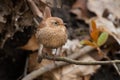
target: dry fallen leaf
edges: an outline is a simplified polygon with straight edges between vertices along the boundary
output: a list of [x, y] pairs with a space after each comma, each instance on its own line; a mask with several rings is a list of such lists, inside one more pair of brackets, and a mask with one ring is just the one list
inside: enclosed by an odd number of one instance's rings
[[33, 34], [32, 36], [29, 40], [26, 45], [22, 46], [21, 48], [25, 50], [30, 50], [34, 51], [38, 49], [39, 45], [38, 44], [35, 36]]
[[[93, 65], [95, 66], [91, 65], [87, 66], [89, 65], [85, 66], [86, 65], [79, 65], [69, 64], [71, 65], [64, 66], [64, 67], [57, 70], [54, 70], [53, 74], [56, 76], [57, 80], [74, 80], [72, 79], [77, 80], [82, 80], [82, 76], [83, 77], [87, 75], [91, 75], [96, 72], [97, 69], [101, 67], [98, 65]], [[82, 56], [79, 60], [80, 61], [95, 61], [93, 58], [86, 54], [87, 55]]]
[[87, 5], [89, 10], [96, 13], [97, 16], [102, 17], [103, 14], [106, 9], [110, 12], [115, 16], [120, 19], [120, 0], [88, 0], [88, 1]]
[[79, 50], [81, 46], [82, 48], [82, 46], [79, 41], [78, 39], [69, 40], [69, 38], [66, 43], [62, 48], [63, 48], [62, 51], [63, 52], [67, 52], [67, 54], [71, 54], [74, 53], [78, 48]]
[[69, 11], [74, 14], [75, 14], [77, 19], [87, 19], [88, 15], [88, 11], [86, 3], [87, 3], [87, 0], [76, 0], [76, 2], [72, 5], [72, 9]]

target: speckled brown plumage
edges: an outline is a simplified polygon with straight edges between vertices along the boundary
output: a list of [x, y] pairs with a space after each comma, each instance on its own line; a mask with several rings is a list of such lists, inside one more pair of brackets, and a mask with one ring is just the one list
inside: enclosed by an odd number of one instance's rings
[[50, 54], [52, 53], [52, 49], [56, 49], [55, 53], [53, 54], [60, 54], [61, 52], [62, 45], [64, 45], [66, 43], [68, 35], [67, 37], [67, 35], [66, 28], [62, 19], [57, 17], [53, 17], [51, 16], [51, 12], [49, 7], [45, 7], [45, 9], [43, 15], [43, 19], [37, 29], [36, 34], [35, 34], [39, 45], [38, 56], [38, 61], [41, 62], [42, 58], [43, 55], [47, 53], [48, 55], [48, 53]]
[[[38, 37], [38, 42], [44, 46], [44, 47], [51, 48], [56, 48], [60, 47], [65, 44], [66, 40], [67, 42], [67, 37], [66, 26], [65, 28], [63, 21], [59, 18], [55, 17], [51, 17], [49, 18], [45, 21], [43, 21], [41, 22], [42, 26], [41, 24], [37, 30], [36, 35], [37, 39]], [[43, 26], [44, 24], [44, 28]]]

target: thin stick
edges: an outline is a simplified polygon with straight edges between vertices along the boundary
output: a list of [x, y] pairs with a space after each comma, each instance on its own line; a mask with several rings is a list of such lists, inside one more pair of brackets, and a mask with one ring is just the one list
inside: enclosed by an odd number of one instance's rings
[[58, 65], [56, 66], [55, 64], [51, 64], [51, 63], [45, 66], [44, 66], [37, 70], [35, 70], [23, 78], [22, 80], [32, 80], [46, 72], [56, 68], [60, 67], [64, 65], [66, 65], [66, 63], [65, 62], [78, 65], [104, 65], [109, 64], [120, 63], [120, 60], [116, 60], [106, 61], [98, 61], [86, 62], [74, 60], [71, 60], [77, 57], [79, 56], [77, 55], [82, 55], [87, 53], [94, 49], [95, 48], [90, 47], [86, 46], [88, 47], [85, 47], [79, 51], [81, 53], [75, 53], [72, 55], [68, 56], [68, 58], [64, 57], [55, 57], [47, 56], [43, 56], [44, 59], [54, 60], [58, 61], [62, 61], [63, 62], [59, 62], [55, 63]]
[[[60, 67], [64, 65], [66, 65], [66, 63], [64, 62], [56, 62], [56, 64], [53, 63], [52, 65], [51, 63], [45, 66], [44, 66], [37, 70], [35, 70], [23, 78], [22, 80], [32, 80], [46, 72], [56, 68]], [[89, 46], [87, 46], [81, 49], [76, 53], [73, 54], [69, 56], [68, 57], [72, 59], [78, 58], [78, 57], [87, 53], [93, 50], [94, 50], [94, 48]], [[56, 67], [56, 65], [57, 65], [57, 66]]]
[[43, 18], [43, 15], [41, 11], [40, 13], [40, 11], [36, 5], [33, 0], [27, 0], [32, 11], [34, 15], [39, 17], [42, 18]]
[[113, 63], [113, 65], [117, 72], [120, 77], [120, 72], [118, 67], [117, 67], [116, 63]]
[[61, 61], [66, 62], [71, 64], [82, 65], [104, 65], [109, 64], [120, 63], [120, 60], [116, 60], [104, 61], [90, 61], [86, 62], [75, 60], [65, 57], [57, 57], [47, 56], [42, 57], [49, 60]]

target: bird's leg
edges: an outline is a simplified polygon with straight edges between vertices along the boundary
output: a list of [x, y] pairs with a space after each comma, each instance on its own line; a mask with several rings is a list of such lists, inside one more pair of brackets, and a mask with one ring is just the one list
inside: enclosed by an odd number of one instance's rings
[[38, 60], [37, 58], [38, 62], [41, 62], [42, 60], [43, 53], [42, 55], [43, 46], [44, 45], [40, 44], [38, 52]]
[[62, 52], [62, 47], [58, 47], [60, 48], [52, 49], [52, 52], [53, 56], [61, 56]]
[[57, 49], [52, 49], [53, 61], [53, 62], [56, 66], [55, 60], [55, 56], [57, 55]]
[[58, 56], [60, 56], [62, 51], [62, 47], [58, 47], [60, 48], [52, 49], [53, 57], [54, 57], [53, 60], [55, 61], [53, 61], [56, 66], [55, 59], [55, 57]]
[[57, 49], [52, 49], [52, 55], [56, 55]]
[[60, 48], [57, 48], [56, 53], [55, 55], [60, 56], [62, 56], [62, 47], [58, 47]]

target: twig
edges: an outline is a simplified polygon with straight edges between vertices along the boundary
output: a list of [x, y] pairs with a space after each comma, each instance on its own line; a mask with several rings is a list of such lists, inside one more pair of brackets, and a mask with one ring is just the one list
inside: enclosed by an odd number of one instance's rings
[[118, 67], [117, 67], [116, 63], [113, 63], [113, 65], [117, 72], [120, 77], [120, 72]]
[[[62, 62], [54, 64], [49, 64], [39, 69], [34, 71], [22, 79], [23, 80], [32, 80], [46, 72], [51, 70], [55, 68], [57, 68], [61, 66], [66, 64], [67, 63], [63, 63], [66, 62], [71, 64], [82, 65], [102, 65], [109, 64], [120, 63], [120, 60], [116, 60], [106, 61], [96, 61], [86, 62], [74, 60], [64, 57], [53, 57], [45, 56], [47, 57], [43, 57], [50, 60], [63, 61], [65, 61], [63, 62]], [[56, 65], [57, 65], [57, 66], [56, 67]]]
[[[57, 68], [65, 64], [66, 63], [61, 62], [59, 65], [58, 63], [54, 64], [51, 64], [51, 63], [45, 66], [44, 66], [37, 70], [35, 70], [23, 78], [22, 80], [33, 80], [44, 73], [51, 70], [55, 68]], [[55, 65], [57, 64], [57, 66]]]
[[43, 14], [42, 13], [38, 8], [36, 5], [33, 0], [27, 0], [29, 4], [30, 8], [35, 16], [37, 16], [41, 18], [43, 18]]
[[[10, 35], [10, 33], [7, 33], [5, 36], [4, 40], [3, 38], [1, 45], [0, 43], [0, 48], [3, 48], [5, 43], [7, 40], [8, 39], [13, 35]], [[13, 32], [13, 34], [14, 34], [14, 33]]]
[[54, 7], [59, 8], [61, 8], [62, 4], [62, 1], [60, 0], [54, 0]]
[[116, 60], [106, 61], [91, 61], [85, 62], [76, 60], [70, 59], [66, 57], [56, 57], [48, 56], [44, 56], [44, 58], [50, 60], [61, 61], [66, 62], [71, 64], [82, 65], [102, 65], [109, 64], [120, 63], [120, 60]]
[[94, 49], [95, 48], [90, 47], [86, 46], [88, 47], [85, 47], [78, 52], [80, 53], [75, 53], [69, 56], [67, 57], [69, 58], [63, 57], [57, 57], [47, 56], [43, 56], [45, 60], [46, 59], [59, 61], [63, 61], [62, 62], [58, 62], [55, 64], [49, 64], [43, 67], [42, 67], [39, 69], [32, 72], [23, 78], [22, 80], [32, 80], [46, 72], [56, 68], [60, 67], [64, 65], [66, 65], [66, 63], [65, 62], [78, 65], [103, 65], [107, 64], [120, 63], [120, 60], [116, 60], [106, 61], [99, 61], [85, 62], [81, 61], [83, 62], [75, 60], [71, 60], [75, 58], [79, 56], [77, 55], [82, 55], [87, 53]]
[[[52, 65], [51, 63], [45, 66], [44, 66], [37, 70], [35, 70], [23, 78], [22, 80], [32, 80], [46, 72], [56, 68], [60, 67], [64, 65], [66, 65], [66, 63], [64, 62], [56, 62], [56, 64], [53, 63]], [[73, 59], [78, 58], [78, 57], [87, 53], [95, 49], [92, 47], [87, 46], [81, 49], [77, 52], [69, 56], [68, 57], [68, 58]], [[56, 65], [57, 65], [57, 66], [56, 67]]]
[[27, 75], [28, 63], [28, 58], [29, 60], [28, 56], [27, 56], [25, 65], [24, 70], [23, 76], [26, 76]]
[[[120, 63], [120, 60], [116, 60], [106, 61], [97, 61], [85, 62], [81, 61], [83, 62], [75, 60], [74, 60], [64, 57], [59, 57], [53, 58], [55, 57], [50, 57], [46, 56], [45, 58], [51, 60], [64, 61], [64, 62], [57, 63], [55, 64], [49, 64], [37, 70], [36, 70], [29, 74], [21, 80], [32, 80], [46, 72], [51, 70], [55, 68], [57, 68], [61, 66], [67, 64], [65, 62], [72, 63], [70, 64], [83, 65], [103, 65], [107, 64]], [[57, 66], [55, 65], [57, 64]]]
[[98, 61], [86, 62], [74, 60], [73, 59], [78, 57], [78, 55], [82, 55], [87, 53], [94, 49], [95, 48], [90, 47], [86, 46], [88, 47], [85, 47], [78, 52], [80, 53], [75, 53], [69, 56], [67, 57], [69, 58], [65, 57], [59, 57], [47, 56], [43, 56], [44, 59], [54, 60], [58, 61], [62, 61], [63, 62], [58, 62], [55, 64], [49, 64], [39, 69], [32, 72], [23, 78], [22, 80], [32, 80], [46, 72], [56, 68], [60, 67], [67, 64], [65, 62], [72, 64], [81, 65], [104, 65], [109, 64], [120, 63], [120, 60], [116, 60], [106, 61]]

